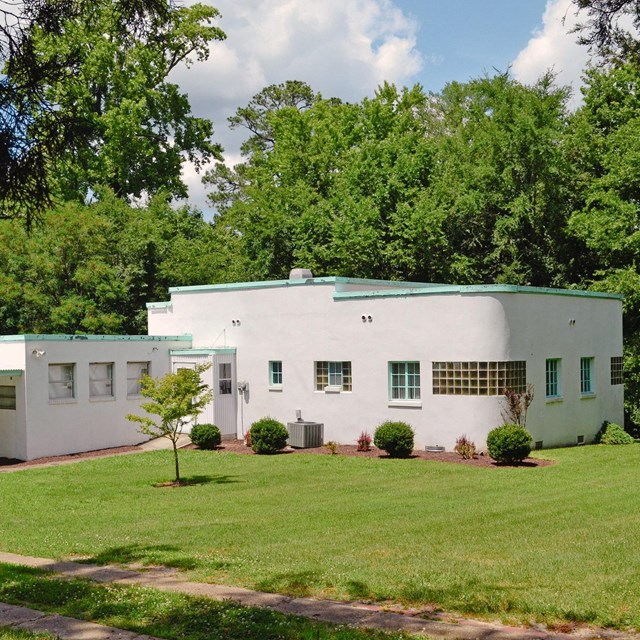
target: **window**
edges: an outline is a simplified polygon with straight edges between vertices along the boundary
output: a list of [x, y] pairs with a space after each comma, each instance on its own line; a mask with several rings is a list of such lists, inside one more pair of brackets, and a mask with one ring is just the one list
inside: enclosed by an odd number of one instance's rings
[[507, 387], [521, 393], [526, 390], [526, 361], [494, 361], [490, 362], [434, 362], [432, 366], [433, 372], [433, 395], [479, 395], [483, 396], [502, 395]]
[[561, 394], [560, 379], [561, 363], [561, 359], [546, 359], [546, 398], [560, 398]]
[[48, 367], [48, 391], [50, 400], [58, 400], [71, 399], [75, 398], [75, 364], [50, 364]]
[[389, 362], [389, 400], [420, 400], [420, 362]]
[[16, 387], [12, 385], [0, 385], [0, 410], [4, 409], [11, 410], [16, 410]]
[[611, 357], [611, 361], [610, 365], [611, 369], [611, 385], [620, 385], [624, 383], [623, 376], [623, 356], [617, 356], [615, 357]]
[[139, 396], [141, 389], [141, 378], [145, 375], [150, 375], [150, 362], [127, 362], [127, 396], [132, 397]]
[[316, 391], [333, 390], [348, 391], [352, 391], [352, 385], [351, 362], [339, 362], [317, 361], [315, 364], [315, 379]]
[[269, 385], [273, 387], [278, 387], [283, 385], [283, 380], [282, 361], [269, 361]]
[[90, 398], [108, 398], [113, 397], [113, 363], [89, 363], [89, 392]]
[[219, 366], [219, 395], [228, 395], [232, 394], [232, 380], [231, 363], [220, 363]]
[[580, 391], [582, 395], [594, 395], [594, 357], [581, 357], [580, 362]]

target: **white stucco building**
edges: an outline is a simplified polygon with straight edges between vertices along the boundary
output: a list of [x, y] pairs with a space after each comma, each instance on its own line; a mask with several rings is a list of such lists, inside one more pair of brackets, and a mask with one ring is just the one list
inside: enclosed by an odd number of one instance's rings
[[450, 450], [463, 433], [483, 447], [489, 430], [502, 423], [503, 391], [506, 385], [520, 390], [529, 382], [536, 389], [527, 424], [538, 447], [553, 447], [591, 441], [605, 420], [623, 423], [622, 344], [622, 304], [620, 296], [592, 292], [555, 290], [504, 285], [451, 286], [365, 280], [346, 278], [313, 278], [304, 270], [294, 270], [290, 280], [205, 286], [172, 288], [170, 301], [148, 305], [149, 335], [189, 333], [193, 338], [193, 350], [171, 354], [174, 363], [214, 361], [214, 375], [231, 380], [224, 389], [217, 384], [213, 403], [227, 403], [215, 418], [223, 433], [240, 435], [254, 421], [267, 414], [285, 422], [294, 421], [298, 410], [304, 419], [324, 423], [324, 439], [353, 444], [364, 428], [371, 433], [380, 422], [389, 419], [408, 421], [415, 429], [417, 446], [441, 445]]
[[489, 430], [502, 422], [503, 390], [533, 384], [536, 392], [526, 424], [539, 448], [591, 442], [604, 420], [623, 423], [622, 347], [622, 303], [619, 295], [501, 285], [457, 286], [379, 281], [336, 277], [314, 278], [305, 270], [293, 270], [290, 280], [172, 288], [170, 301], [148, 304], [149, 336], [7, 336], [0, 339], [0, 455], [24, 459], [138, 442], [142, 437], [123, 416], [138, 408], [137, 377], [146, 369], [154, 376], [203, 362], [213, 363], [204, 376], [216, 395], [198, 421], [217, 423], [225, 437], [241, 437], [253, 421], [268, 415], [285, 422], [294, 422], [299, 411], [304, 420], [324, 423], [324, 439], [353, 444], [363, 429], [371, 432], [385, 419], [403, 420], [414, 426], [417, 447], [439, 445], [451, 450], [458, 436], [465, 434], [482, 448]]

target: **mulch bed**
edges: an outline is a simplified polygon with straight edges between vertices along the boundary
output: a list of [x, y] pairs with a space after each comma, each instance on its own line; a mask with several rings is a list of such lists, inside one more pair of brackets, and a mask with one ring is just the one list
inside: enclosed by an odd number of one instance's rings
[[[430, 452], [419, 450], [414, 450], [410, 458], [469, 465], [479, 467], [503, 467], [508, 465], [499, 465], [487, 455], [479, 455], [477, 458], [466, 460], [454, 452]], [[368, 458], [390, 459], [386, 453], [374, 448], [367, 452], [358, 452], [356, 445], [340, 445], [336, 446], [336, 454], [341, 455]], [[245, 446], [244, 442], [240, 440], [224, 440], [217, 450], [252, 455], [256, 455], [250, 447]], [[332, 455], [326, 446], [316, 448], [298, 449], [288, 448], [278, 455], [297, 454], [303, 454]], [[512, 466], [523, 467], [540, 467], [552, 465], [554, 461], [531, 458], [527, 458], [521, 464]], [[187, 448], [196, 448], [193, 444]]]
[[[66, 455], [46, 457], [28, 461], [23, 461], [0, 457], [0, 467], [9, 466], [13, 468], [32, 467], [48, 464], [52, 465], [78, 460], [136, 452], [142, 452], [142, 448], [138, 446], [126, 446]], [[410, 458], [460, 464], [478, 467], [488, 467], [497, 468], [507, 466], [497, 464], [487, 455], [479, 455], [476, 459], [466, 460], [454, 452], [431, 452], [415, 450]], [[369, 458], [390, 459], [387, 454], [377, 449], [373, 449], [367, 452], [358, 452], [356, 445], [336, 445], [336, 455], [351, 456]], [[224, 440], [216, 450], [249, 455], [256, 455], [251, 448], [246, 446], [242, 440]], [[300, 449], [287, 448], [278, 455], [332, 455], [325, 446], [316, 448]], [[520, 464], [514, 466], [527, 468], [540, 467], [552, 465], [553, 461], [540, 459], [528, 458]], [[198, 449], [193, 445], [189, 445], [184, 449]]]

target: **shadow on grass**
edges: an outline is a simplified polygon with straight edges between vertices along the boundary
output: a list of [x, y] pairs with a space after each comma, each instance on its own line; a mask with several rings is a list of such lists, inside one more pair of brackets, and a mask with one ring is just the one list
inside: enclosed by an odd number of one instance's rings
[[191, 557], [181, 553], [182, 549], [173, 545], [147, 545], [133, 544], [124, 546], [108, 548], [93, 556], [77, 561], [82, 563], [102, 565], [115, 564], [129, 564], [157, 565], [184, 570], [192, 570], [201, 565]]
[[156, 483], [151, 486], [158, 488], [175, 488], [206, 484], [229, 484], [242, 482], [241, 480], [235, 479], [238, 476], [222, 475], [217, 476], [205, 475], [195, 475], [191, 476], [182, 477], [179, 482], [171, 481], [165, 481]]
[[294, 572], [279, 574], [259, 582], [255, 587], [259, 591], [278, 593], [294, 597], [309, 597], [317, 586], [323, 586], [317, 574], [310, 571], [305, 571], [301, 572]]
[[117, 585], [104, 586], [96, 585], [80, 580], [61, 580], [21, 567], [0, 565], [0, 601], [46, 610], [81, 619], [87, 619], [104, 624], [171, 640], [208, 640], [213, 637], [231, 640], [368, 640], [388, 638], [382, 633], [336, 627], [295, 616], [288, 616], [266, 609], [250, 608], [229, 602], [220, 602], [181, 594], [160, 592], [152, 589], [129, 588]]

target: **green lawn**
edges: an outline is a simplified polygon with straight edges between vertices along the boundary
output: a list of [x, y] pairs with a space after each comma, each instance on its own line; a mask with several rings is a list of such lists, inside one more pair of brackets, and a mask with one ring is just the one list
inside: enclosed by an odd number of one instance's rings
[[190, 570], [194, 578], [286, 593], [438, 604], [446, 609], [526, 621], [580, 620], [607, 626], [640, 628], [640, 556], [636, 539], [640, 526], [640, 446], [620, 447], [595, 446], [543, 452], [558, 463], [552, 467], [484, 469], [415, 460], [382, 460], [308, 455], [264, 457], [193, 451], [182, 453], [183, 473], [202, 482], [183, 488], [153, 488], [153, 483], [172, 476], [170, 453], [162, 452], [87, 461], [79, 464], [0, 475], [0, 548], [7, 551], [54, 557], [86, 556], [96, 561], [138, 561], [163, 563]]
[[[61, 580], [37, 570], [0, 564], [0, 601], [32, 607], [42, 611], [52, 612], [171, 640], [408, 640], [412, 636], [402, 633], [387, 634], [377, 631], [353, 629], [316, 622], [300, 617], [280, 614], [266, 609], [244, 607], [228, 602], [215, 602], [209, 599], [164, 592], [152, 589], [94, 584], [80, 580]], [[5, 640], [27, 640], [34, 637], [27, 635], [7, 635]], [[46, 635], [37, 635], [38, 640], [51, 637]], [[5, 639], [0, 628], [0, 640]]]
[[49, 634], [34, 633], [13, 629], [0, 627], [0, 640], [51, 640], [55, 637]]

